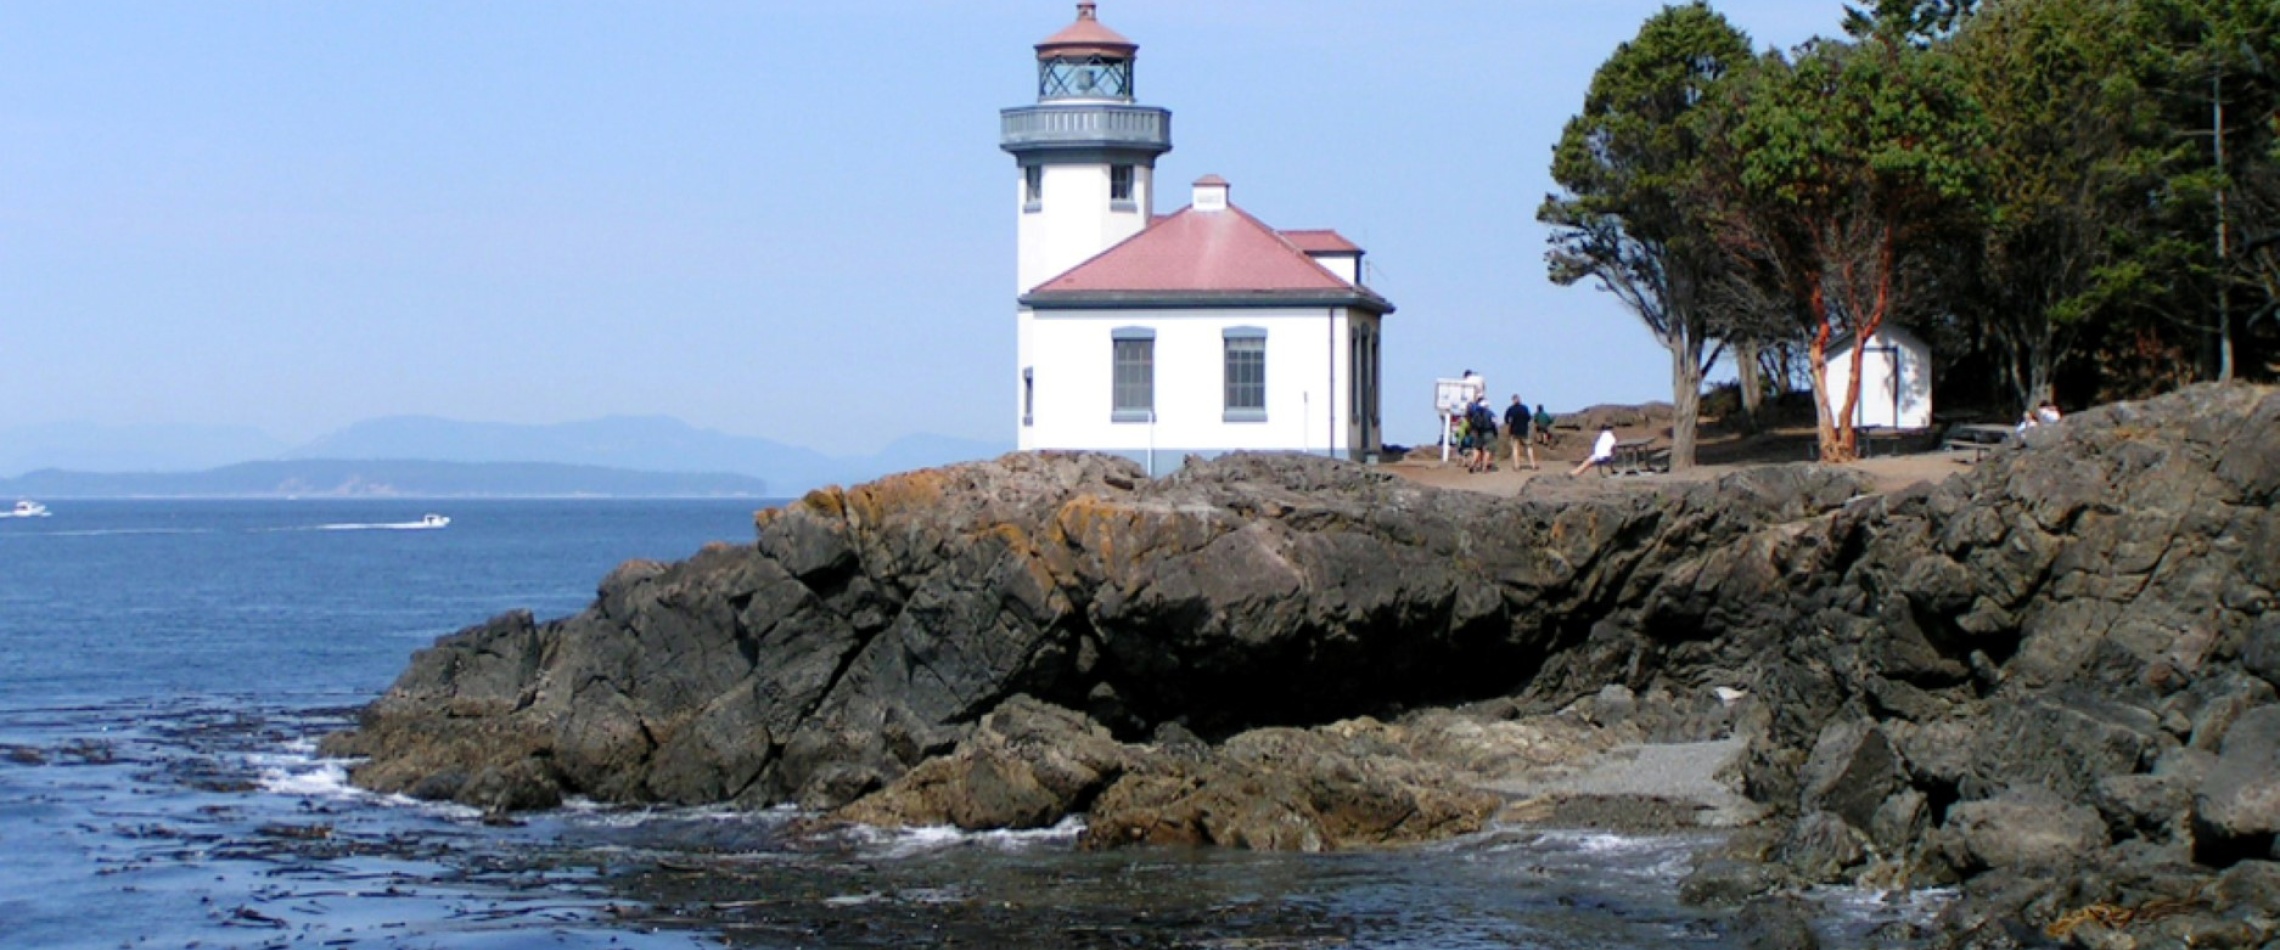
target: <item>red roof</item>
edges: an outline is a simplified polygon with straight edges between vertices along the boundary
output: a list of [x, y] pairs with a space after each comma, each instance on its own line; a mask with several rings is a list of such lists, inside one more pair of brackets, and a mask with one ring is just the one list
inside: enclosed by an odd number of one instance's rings
[[1361, 254], [1361, 248], [1333, 230], [1327, 229], [1309, 230], [1287, 230], [1279, 233], [1302, 251], [1312, 254]]
[[1080, 1], [1077, 5], [1078, 17], [1074, 23], [1038, 44], [1036, 48], [1039, 59], [1093, 55], [1119, 59], [1130, 58], [1137, 48], [1136, 44], [1099, 22], [1095, 13], [1096, 3]]
[[[1153, 297], [1182, 299], [1304, 296], [1310, 298], [1328, 296], [1356, 298], [1355, 303], [1389, 312], [1392, 306], [1367, 289], [1348, 282], [1306, 254], [1307, 249], [1231, 204], [1224, 211], [1198, 212], [1192, 206], [1156, 221], [1141, 232], [1032, 290], [1028, 297], [1044, 303], [1075, 298], [1141, 300]], [[1303, 232], [1311, 244], [1334, 232]], [[1359, 252], [1358, 248], [1338, 237], [1339, 246]]]

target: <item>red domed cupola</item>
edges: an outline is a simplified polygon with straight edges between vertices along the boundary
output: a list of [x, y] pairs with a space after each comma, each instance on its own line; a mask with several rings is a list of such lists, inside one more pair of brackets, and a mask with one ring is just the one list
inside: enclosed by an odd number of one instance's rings
[[1071, 99], [1109, 99], [1131, 102], [1133, 95], [1133, 68], [1137, 45], [1098, 21], [1095, 2], [1078, 2], [1076, 21], [1035, 46], [1039, 63], [1039, 101]]

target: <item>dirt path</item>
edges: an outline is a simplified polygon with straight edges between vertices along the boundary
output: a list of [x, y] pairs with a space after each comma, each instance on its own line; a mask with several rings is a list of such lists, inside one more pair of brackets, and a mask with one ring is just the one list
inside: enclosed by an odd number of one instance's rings
[[[1501, 458], [1494, 472], [1468, 473], [1461, 463], [1411, 459], [1384, 465], [1385, 470], [1422, 484], [1512, 497], [1524, 494], [1568, 494], [1601, 486], [1612, 488], [1713, 479], [1759, 465], [1784, 463], [1789, 460], [1765, 451], [1753, 453], [1759, 457], [1702, 465], [1685, 472], [1643, 475], [1607, 476], [1595, 470], [1576, 477], [1568, 474], [1580, 457], [1580, 447], [1538, 451], [1539, 469], [1512, 470], [1508, 456]], [[1879, 491], [1892, 492], [1918, 482], [1937, 482], [1972, 467], [1968, 456], [1936, 451], [1865, 459], [1843, 465], [1871, 476]], [[1729, 449], [1718, 454], [1731, 458], [1738, 454]], [[1529, 484], [1544, 481], [1532, 493]]]

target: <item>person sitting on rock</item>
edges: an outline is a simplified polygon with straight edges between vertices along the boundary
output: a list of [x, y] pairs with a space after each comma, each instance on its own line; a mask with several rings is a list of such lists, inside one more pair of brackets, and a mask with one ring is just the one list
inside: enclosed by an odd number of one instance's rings
[[1571, 476], [1579, 476], [1596, 464], [1611, 463], [1617, 443], [1617, 438], [1611, 425], [1602, 425], [1590, 453], [1570, 472]]

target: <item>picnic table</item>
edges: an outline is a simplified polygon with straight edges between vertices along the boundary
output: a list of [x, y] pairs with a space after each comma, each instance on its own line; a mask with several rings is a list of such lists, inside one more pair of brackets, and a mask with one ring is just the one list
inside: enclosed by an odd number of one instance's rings
[[1652, 471], [1651, 460], [1651, 450], [1655, 440], [1650, 438], [1617, 441], [1610, 458], [1605, 464], [1606, 470], [1614, 474], [1646, 474]]
[[1983, 424], [1962, 424], [1949, 427], [1942, 445], [1945, 450], [1959, 452], [1971, 452], [1973, 462], [1981, 459], [1989, 452], [2013, 440], [2017, 433], [2013, 427], [2003, 425]]
[[[1888, 456], [1898, 454], [1908, 438], [1913, 434], [1912, 430], [1880, 425], [1868, 425], [1855, 427], [1856, 444], [1860, 458], [1870, 458], [1880, 454]], [[1882, 452], [1877, 451], [1881, 444]]]

